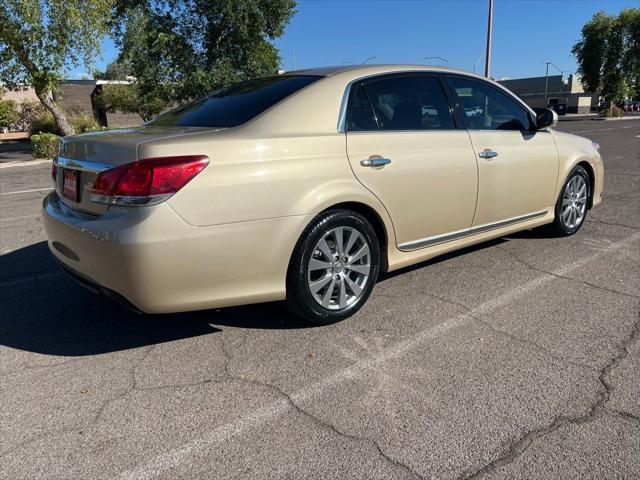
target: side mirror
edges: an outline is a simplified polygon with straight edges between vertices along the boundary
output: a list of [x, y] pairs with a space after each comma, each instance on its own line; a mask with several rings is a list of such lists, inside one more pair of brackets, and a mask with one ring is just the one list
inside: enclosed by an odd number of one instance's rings
[[553, 110], [548, 108], [536, 108], [534, 110], [536, 114], [536, 126], [537, 130], [552, 126], [553, 127], [557, 126], [558, 122], [558, 117], [557, 113]]

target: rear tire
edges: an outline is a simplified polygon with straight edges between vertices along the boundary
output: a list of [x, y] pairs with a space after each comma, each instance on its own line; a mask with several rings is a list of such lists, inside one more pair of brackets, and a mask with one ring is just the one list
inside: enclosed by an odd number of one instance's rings
[[586, 219], [588, 207], [588, 203], [591, 193], [591, 189], [590, 180], [587, 172], [583, 167], [578, 165], [569, 174], [561, 190], [555, 206], [555, 217], [554, 222], [549, 225], [549, 232], [556, 236], [569, 236], [575, 234], [581, 227]]
[[356, 313], [366, 301], [371, 293], [379, 272], [380, 254], [378, 240], [372, 227], [364, 217], [355, 211], [344, 209], [334, 209], [319, 214], [304, 231], [297, 243], [289, 265], [286, 284], [287, 292], [286, 304], [291, 312], [314, 324], [325, 325], [340, 321]]

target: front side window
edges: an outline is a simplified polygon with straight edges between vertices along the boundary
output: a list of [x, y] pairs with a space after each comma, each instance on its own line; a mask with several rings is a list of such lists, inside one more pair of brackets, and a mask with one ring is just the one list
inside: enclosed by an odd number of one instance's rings
[[483, 81], [460, 77], [451, 77], [451, 81], [455, 90], [458, 100], [458, 104], [463, 108], [469, 130], [514, 130], [525, 131], [531, 129], [531, 121], [526, 110], [507, 95]]
[[217, 91], [205, 97], [161, 115], [147, 125], [168, 126], [201, 127], [233, 127], [243, 124], [282, 100], [322, 77], [298, 75], [294, 76], [284, 75], [280, 76], [256, 79], [236, 84]]
[[[455, 128], [448, 102], [437, 78], [432, 76], [410, 75], [406, 76], [397, 76], [368, 81], [364, 85], [368, 99], [377, 119], [377, 128], [381, 130], [424, 130], [451, 129]], [[353, 105], [357, 103], [355, 97]]]

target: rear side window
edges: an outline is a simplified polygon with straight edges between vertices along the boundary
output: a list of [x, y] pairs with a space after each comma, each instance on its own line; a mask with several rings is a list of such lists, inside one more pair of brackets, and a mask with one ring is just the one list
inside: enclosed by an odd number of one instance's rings
[[224, 89], [216, 91], [205, 97], [163, 114], [147, 124], [149, 125], [164, 126], [205, 127], [233, 127], [243, 124], [292, 94], [321, 78], [320, 76], [285, 76], [262, 78], [236, 84]]
[[364, 131], [377, 129], [376, 121], [368, 98], [363, 86], [359, 84], [356, 88], [352, 101], [349, 113], [347, 128], [350, 131]]
[[398, 76], [369, 81], [364, 84], [380, 130], [432, 130], [455, 129], [454, 123], [449, 106], [441, 86], [437, 78], [432, 76], [410, 75], [412, 76]]
[[455, 90], [458, 100], [458, 104], [463, 108], [469, 130], [512, 130], [525, 131], [531, 129], [531, 121], [525, 109], [507, 95], [483, 81], [460, 77], [451, 77], [451, 81]]

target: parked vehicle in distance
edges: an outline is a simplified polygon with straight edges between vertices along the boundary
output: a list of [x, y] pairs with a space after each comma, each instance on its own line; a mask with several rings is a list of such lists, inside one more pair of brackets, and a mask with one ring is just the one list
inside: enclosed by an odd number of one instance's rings
[[341, 320], [358, 311], [370, 295], [379, 272], [396, 270], [465, 246], [546, 224], [558, 235], [573, 235], [583, 225], [588, 210], [600, 203], [603, 186], [603, 164], [596, 144], [581, 137], [552, 130], [558, 116], [546, 109], [535, 112], [499, 84], [474, 75], [445, 68], [408, 65], [364, 66], [304, 70], [237, 84], [162, 115], [139, 128], [89, 133], [63, 138], [52, 172], [55, 189], [43, 201], [43, 216], [51, 251], [62, 267], [84, 285], [145, 313], [165, 313], [282, 300], [297, 314], [319, 325]]

